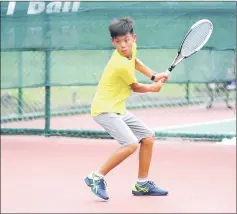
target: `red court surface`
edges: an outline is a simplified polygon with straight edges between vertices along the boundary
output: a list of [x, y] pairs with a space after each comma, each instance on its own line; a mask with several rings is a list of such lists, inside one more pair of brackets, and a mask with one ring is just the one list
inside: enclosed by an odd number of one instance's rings
[[149, 178], [162, 188], [169, 190], [169, 195], [164, 197], [136, 197], [131, 194], [132, 185], [136, 180], [138, 164], [138, 151], [107, 175], [107, 180], [110, 200], [105, 202], [96, 197], [85, 184], [83, 178], [92, 170], [96, 170], [112, 152], [119, 148], [119, 144], [112, 140], [89, 140], [72, 138], [13, 136], [1, 136], [1, 213], [95, 213], [116, 213], [189, 213], [236, 213], [236, 146], [227, 146], [211, 143], [191, 143], [179, 141], [156, 141]]

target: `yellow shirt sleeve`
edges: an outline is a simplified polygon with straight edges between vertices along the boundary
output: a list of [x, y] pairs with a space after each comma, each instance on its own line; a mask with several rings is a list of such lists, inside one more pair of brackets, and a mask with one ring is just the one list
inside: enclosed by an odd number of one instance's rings
[[137, 52], [137, 44], [135, 43], [133, 43], [132, 50], [134, 57], [135, 58], [136, 58]]
[[[135, 76], [134, 69], [131, 67], [121, 67], [119, 70], [120, 76], [124, 82], [128, 85], [131, 85], [133, 83], [137, 83], [137, 80]], [[135, 64], [136, 55], [137, 51], [137, 44], [135, 43], [134, 42], [132, 48], [133, 60]]]

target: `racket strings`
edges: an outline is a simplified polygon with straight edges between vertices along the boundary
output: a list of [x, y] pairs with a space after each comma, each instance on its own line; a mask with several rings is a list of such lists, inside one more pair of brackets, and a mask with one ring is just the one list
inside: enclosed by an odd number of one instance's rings
[[192, 54], [196, 50], [200, 48], [209, 36], [211, 32], [212, 28], [212, 24], [208, 22], [203, 22], [198, 25], [193, 29], [191, 31], [186, 38], [184, 42], [181, 50], [181, 54], [184, 56], [188, 56]]

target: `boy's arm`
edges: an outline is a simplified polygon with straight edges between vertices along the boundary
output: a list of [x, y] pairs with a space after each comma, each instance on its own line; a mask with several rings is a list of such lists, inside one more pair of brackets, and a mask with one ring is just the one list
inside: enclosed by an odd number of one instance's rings
[[136, 70], [140, 71], [142, 73], [150, 79], [154, 74], [155, 78], [154, 81], [158, 82], [159, 80], [164, 79], [165, 82], [168, 78], [168, 74], [165, 72], [156, 74], [148, 67], [140, 60], [137, 57], [135, 60], [135, 66]]
[[164, 84], [165, 83], [161, 81], [157, 82], [153, 82], [152, 84], [146, 84], [138, 83], [138, 82], [134, 74], [134, 73], [127, 69], [122, 67], [118, 68], [117, 67], [118, 77], [120, 78], [128, 85], [130, 86], [133, 91], [138, 93], [155, 92], [159, 92], [161, 88]]
[[137, 58], [135, 60], [135, 66], [136, 70], [140, 71], [142, 73], [150, 79], [151, 79], [152, 75], [154, 75], [154, 72], [149, 68], [140, 60]]
[[159, 82], [154, 82], [151, 84], [134, 83], [133, 82], [130, 86], [133, 91], [139, 93], [154, 92], [159, 92], [164, 84], [165, 83], [161, 81]]

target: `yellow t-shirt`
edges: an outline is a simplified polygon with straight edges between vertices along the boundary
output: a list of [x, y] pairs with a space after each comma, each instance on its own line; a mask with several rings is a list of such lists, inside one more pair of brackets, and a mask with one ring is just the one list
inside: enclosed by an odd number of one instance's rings
[[126, 110], [126, 101], [132, 92], [132, 91], [129, 85], [137, 82], [135, 75], [135, 71], [136, 47], [136, 43], [134, 43], [132, 49], [132, 59], [128, 59], [120, 54], [117, 50], [114, 51], [110, 59], [105, 68], [101, 78], [95, 95], [92, 102], [91, 109], [91, 115], [96, 116], [102, 113], [117, 113], [124, 114]]

